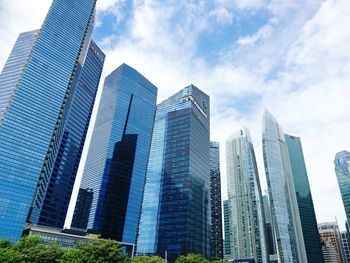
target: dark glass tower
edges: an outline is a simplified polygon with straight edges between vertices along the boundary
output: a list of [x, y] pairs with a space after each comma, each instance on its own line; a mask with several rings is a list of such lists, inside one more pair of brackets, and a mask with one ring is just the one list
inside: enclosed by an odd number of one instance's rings
[[211, 257], [223, 258], [223, 246], [222, 223], [222, 218], [221, 195], [221, 189], [220, 166], [220, 158], [219, 143], [211, 141], [210, 144], [210, 184], [211, 206]]
[[305, 164], [301, 142], [299, 137], [297, 137], [285, 134], [285, 140], [288, 147], [290, 161], [294, 182], [300, 217], [308, 263], [322, 263], [323, 261], [322, 249], [319, 236], [317, 224], [308, 177]]
[[106, 78], [85, 167], [73, 218], [73, 227], [92, 229], [101, 233], [103, 237], [129, 243], [135, 243], [145, 177], [150, 146], [156, 106], [157, 88], [139, 73], [128, 65], [122, 64]]
[[266, 243], [266, 247], [269, 258], [269, 262], [277, 262], [277, 257], [276, 253], [275, 246], [273, 231], [272, 224], [270, 207], [268, 197], [267, 195], [263, 195], [262, 198], [263, 207], [265, 222]]
[[336, 154], [334, 162], [337, 179], [345, 211], [347, 219], [347, 222], [350, 222], [350, 152], [346, 151], [341, 151]]
[[348, 231], [342, 231], [340, 234], [342, 247], [343, 257], [343, 263], [350, 263], [350, 236]]
[[157, 107], [156, 116], [144, 193], [137, 246], [137, 253], [157, 254], [163, 257], [167, 254], [168, 261], [173, 263], [178, 256], [190, 253], [197, 253], [210, 257], [210, 245], [211, 241], [210, 224], [211, 219], [210, 196], [209, 139], [209, 96], [194, 86], [190, 85], [161, 103]]
[[82, 152], [89, 123], [102, 71], [105, 55], [92, 40], [91, 40], [85, 61], [77, 82], [71, 106], [67, 117], [62, 139], [59, 146], [59, 151], [56, 158], [43, 204], [42, 209], [31, 215], [39, 214], [38, 218], [31, 217], [31, 222], [39, 224], [59, 228], [63, 227], [66, 215]]
[[[28, 36], [28, 45], [23, 49], [14, 49], [3, 72], [5, 78], [0, 81], [7, 88], [1, 91], [0, 98], [1, 103], [0, 112], [0, 216], [1, 220], [0, 231], [0, 238], [9, 238], [16, 241], [20, 236], [31, 207], [33, 212], [40, 210], [44, 200], [56, 158], [59, 152], [59, 146], [64, 134], [65, 121], [72, 101], [76, 82], [86, 56], [87, 51], [94, 20], [95, 0], [78, 0], [74, 1], [66, 0], [54, 0], [40, 32], [35, 34], [34, 44]], [[15, 75], [6, 75], [13, 70]], [[25, 43], [20, 41], [18, 45]], [[11, 64], [12, 61], [19, 64]], [[18, 70], [13, 69], [18, 66]]]
[[231, 240], [230, 221], [229, 202], [228, 200], [224, 200], [223, 202], [224, 216], [224, 237], [225, 235], [224, 243], [225, 249], [224, 258], [226, 259], [230, 259], [231, 257]]

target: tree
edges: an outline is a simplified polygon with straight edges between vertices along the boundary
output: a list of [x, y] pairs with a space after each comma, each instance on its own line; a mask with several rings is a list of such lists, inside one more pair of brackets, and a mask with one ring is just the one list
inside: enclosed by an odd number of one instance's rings
[[134, 257], [132, 261], [134, 263], [165, 263], [165, 260], [158, 256], [136, 256], [138, 257]]
[[9, 239], [3, 239], [1, 240], [0, 241], [0, 249], [2, 249], [9, 248], [11, 244]]
[[177, 258], [176, 263], [209, 263], [209, 261], [201, 255], [197, 254], [187, 254], [189, 255], [184, 255]]
[[0, 262], [7, 263], [25, 263], [25, 260], [22, 254], [16, 251], [15, 251], [10, 247], [0, 247]]
[[120, 245], [116, 244], [113, 240], [105, 240], [101, 239], [99, 240], [93, 240], [82, 243], [78, 249], [70, 249], [66, 251], [62, 258], [60, 262], [63, 263], [73, 262], [80, 263], [108, 263], [123, 262], [127, 262], [126, 255], [122, 253]]
[[53, 243], [45, 244], [40, 237], [32, 236], [27, 236], [21, 238], [11, 249], [18, 254], [22, 255], [25, 262], [38, 263], [56, 263], [60, 262], [60, 260], [64, 252], [61, 247], [58, 243]]
[[45, 244], [40, 237], [32, 237], [26, 236], [28, 237], [22, 237], [17, 243], [13, 245], [7, 240], [0, 240], [0, 262], [17, 263], [27, 262], [36, 263], [58, 263], [60, 259], [63, 254], [63, 250], [61, 248], [59, 244], [55, 243]]

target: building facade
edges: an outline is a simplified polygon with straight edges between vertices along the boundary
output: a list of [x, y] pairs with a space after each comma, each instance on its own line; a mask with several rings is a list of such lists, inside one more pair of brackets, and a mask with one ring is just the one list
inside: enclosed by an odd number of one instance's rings
[[178, 256], [190, 253], [199, 253], [209, 258], [211, 247], [211, 233], [210, 229], [211, 213], [210, 201], [209, 132], [209, 96], [193, 85], [190, 85], [158, 105], [156, 115], [146, 179], [139, 230], [137, 249], [137, 254], [156, 254], [167, 258], [169, 262], [174, 262]]
[[[95, 11], [95, 0], [83, 1], [54, 0], [48, 14], [40, 31], [27, 38], [26, 48], [13, 50], [2, 74], [5, 75], [1, 81], [6, 88], [1, 91], [0, 128], [0, 178], [1, 182], [0, 191], [0, 216], [2, 220], [0, 227], [0, 238], [9, 238], [14, 241], [20, 237], [27, 218], [37, 217], [43, 205], [54, 163], [59, 151], [59, 146], [64, 134], [65, 121], [71, 104], [78, 77], [86, 56], [93, 26]], [[11, 71], [15, 74], [10, 77], [7, 73]], [[15, 44], [24, 44], [24, 41], [20, 41]]]
[[277, 256], [279, 262], [289, 262], [302, 263], [307, 262], [307, 258], [299, 212], [295, 188], [293, 178], [288, 149], [282, 129], [273, 116], [267, 111], [265, 111], [263, 121], [263, 155], [270, 202], [272, 222], [276, 245]]
[[264, 263], [268, 261], [268, 257], [266, 247], [264, 218], [263, 214], [262, 199], [260, 184], [255, 155], [250, 135], [248, 130], [244, 128], [236, 132], [226, 139], [226, 159], [228, 190], [228, 202], [231, 216], [230, 221], [230, 230], [232, 234], [231, 245], [231, 256], [233, 260], [244, 260], [253, 259], [258, 263]]
[[343, 263], [342, 257], [341, 238], [338, 226], [339, 225], [335, 222], [326, 222], [328, 223], [324, 223], [318, 224], [318, 228], [321, 242], [322, 246], [322, 249], [325, 263]]
[[320, 242], [317, 224], [313, 203], [306, 167], [300, 138], [286, 134], [285, 135], [285, 141], [288, 148], [290, 161], [294, 183], [296, 194], [304, 241], [308, 263], [322, 263], [323, 261], [322, 247]]
[[103, 90], [85, 166], [72, 222], [74, 227], [85, 229], [92, 229], [100, 233], [104, 237], [128, 243], [135, 243], [143, 190], [150, 146], [156, 105], [157, 88], [138, 72], [125, 64], [123, 64], [106, 77]]
[[223, 258], [223, 246], [222, 223], [222, 217], [221, 194], [221, 186], [220, 163], [220, 152], [219, 143], [211, 141], [210, 144], [210, 185], [211, 207], [211, 257], [216, 258]]
[[229, 204], [228, 200], [224, 200], [223, 203], [224, 222], [224, 258], [227, 259], [231, 259], [231, 234], [232, 236], [230, 229], [230, 217]]
[[340, 231], [341, 240], [343, 255], [343, 263], [350, 263], [350, 236], [348, 231], [342, 231], [341, 233]]
[[335, 166], [335, 170], [341, 194], [344, 207], [347, 219], [347, 222], [350, 222], [350, 152], [346, 151], [341, 151], [336, 154], [334, 162]]
[[273, 229], [272, 224], [271, 211], [268, 198], [268, 193], [266, 193], [266, 194], [262, 196], [263, 209], [264, 213], [265, 225], [266, 243], [267, 253], [269, 257], [269, 262], [277, 262], [277, 256], [275, 247], [275, 243]]
[[59, 146], [59, 151], [55, 161], [54, 167], [51, 173], [49, 183], [43, 203], [41, 211], [38, 211], [39, 217], [30, 221], [33, 223], [58, 228], [63, 228], [79, 164], [91, 115], [104, 62], [105, 55], [93, 41], [91, 41], [87, 55], [76, 85], [74, 95], [66, 121], [62, 139]]
[[[24, 228], [23, 234], [29, 236], [37, 236], [41, 238], [43, 242], [48, 244], [51, 243], [58, 243], [63, 249], [67, 249], [78, 248], [82, 244], [94, 240], [99, 240], [99, 235], [95, 234], [88, 233], [79, 229], [63, 229], [50, 227], [39, 225], [30, 224], [26, 224]], [[134, 250], [134, 244], [130, 244], [116, 241], [115, 243], [119, 244], [123, 252], [126, 253], [127, 257], [131, 259], [133, 258]]]

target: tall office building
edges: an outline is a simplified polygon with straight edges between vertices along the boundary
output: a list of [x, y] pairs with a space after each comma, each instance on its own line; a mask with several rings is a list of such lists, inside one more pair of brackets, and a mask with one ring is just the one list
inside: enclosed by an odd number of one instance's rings
[[307, 259], [303, 235], [294, 183], [287, 145], [285, 141], [285, 137], [282, 129], [273, 116], [267, 111], [265, 111], [263, 125], [263, 155], [270, 202], [272, 221], [276, 243], [276, 248], [279, 262], [294, 262], [301, 263], [308, 262]]
[[276, 252], [275, 245], [273, 230], [272, 224], [271, 211], [268, 198], [268, 193], [266, 193], [266, 194], [262, 196], [263, 210], [264, 211], [265, 225], [266, 245], [267, 253], [269, 257], [269, 262], [277, 262], [277, 256]]
[[180, 254], [197, 253], [210, 257], [211, 234], [210, 229], [211, 214], [210, 199], [209, 132], [209, 96], [194, 86], [190, 85], [158, 105], [157, 109], [145, 186], [137, 245], [137, 254], [157, 254], [163, 257], [167, 254], [168, 261], [173, 263]]
[[55, 161], [59, 151], [59, 146], [64, 134], [65, 121], [72, 101], [77, 79], [87, 53], [94, 21], [95, 7], [95, 0], [78, 0], [73, 2], [68, 0], [54, 0], [48, 14], [40, 31], [31, 35], [27, 33], [17, 42], [1, 75], [0, 112], [0, 216], [1, 220], [0, 231], [0, 238], [9, 238], [14, 241], [20, 237], [27, 217], [31, 217], [30, 210], [34, 212], [42, 207]]
[[337, 177], [338, 183], [340, 190], [344, 207], [347, 219], [347, 222], [350, 222], [350, 152], [346, 151], [341, 151], [336, 154], [334, 162], [335, 166], [335, 170]]
[[324, 263], [344, 263], [342, 259], [341, 244], [341, 238], [338, 226], [339, 225], [335, 222], [326, 222], [328, 223], [324, 223], [318, 224], [318, 229], [321, 241], [323, 254], [324, 258]]
[[225, 235], [224, 244], [224, 258], [227, 259], [231, 259], [231, 236], [232, 234], [230, 230], [230, 219], [229, 202], [228, 200], [224, 200], [223, 202], [224, 218], [224, 237]]
[[91, 115], [104, 62], [105, 55], [92, 40], [81, 72], [77, 81], [75, 90], [70, 109], [66, 119], [66, 124], [63, 132], [63, 136], [59, 146], [59, 151], [55, 161], [54, 167], [51, 173], [48, 187], [44, 198], [43, 205], [41, 209], [35, 207], [36, 212], [32, 214], [31, 222], [34, 223], [57, 228], [63, 228], [79, 164]]
[[322, 249], [319, 237], [317, 223], [313, 203], [309, 182], [305, 164], [303, 152], [300, 138], [286, 134], [285, 135], [285, 141], [288, 148], [290, 161], [294, 183], [298, 205], [304, 240], [308, 263], [322, 263], [323, 261]]
[[221, 187], [220, 164], [220, 157], [219, 143], [211, 141], [210, 144], [210, 185], [211, 207], [211, 257], [216, 258], [223, 258], [223, 246], [222, 223], [222, 217], [221, 194]]
[[243, 128], [226, 139], [226, 163], [227, 171], [228, 193], [229, 207], [231, 216], [230, 221], [230, 229], [232, 233], [231, 246], [231, 252], [232, 260], [253, 260], [258, 263], [267, 263], [268, 257], [266, 249], [264, 220], [263, 215], [262, 198], [259, 178], [254, 150], [248, 129]]
[[[123, 64], [106, 77], [90, 145], [83, 174], [82, 180], [73, 218], [73, 227], [92, 229], [99, 232], [104, 237], [128, 243], [135, 243], [145, 177], [150, 146], [156, 106], [157, 88], [139, 73], [128, 65]], [[89, 217], [85, 218], [88, 213]]]
[[340, 231], [341, 242], [343, 254], [343, 263], [350, 263], [350, 236], [348, 231], [342, 231], [341, 233]]

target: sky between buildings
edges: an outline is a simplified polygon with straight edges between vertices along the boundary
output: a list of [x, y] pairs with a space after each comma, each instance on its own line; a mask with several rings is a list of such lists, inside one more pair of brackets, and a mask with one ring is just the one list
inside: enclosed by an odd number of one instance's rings
[[[263, 188], [267, 189], [262, 157], [261, 138], [263, 109], [267, 109], [275, 116], [286, 133], [301, 137], [318, 222], [334, 221], [336, 216], [340, 225], [344, 230], [345, 215], [335, 175], [333, 162], [336, 151], [350, 150], [350, 45], [350, 2], [343, 0], [316, 1], [312, 0], [222, 0], [200, 1], [183, 0], [163, 1], [97, 0], [97, 19], [93, 38], [107, 55], [98, 95], [102, 94], [103, 78], [123, 62], [136, 69], [158, 87], [158, 103], [191, 83], [196, 85], [211, 96], [211, 139], [221, 142], [222, 194], [227, 198], [224, 141], [229, 135], [244, 126], [251, 130]], [[52, 0], [0, 0], [0, 68], [2, 68], [19, 33], [41, 27]], [[83, 165], [78, 169], [81, 177]], [[93, 111], [95, 116], [98, 103]], [[83, 155], [88, 152], [86, 146]], [[91, 135], [92, 121], [89, 133]]]

